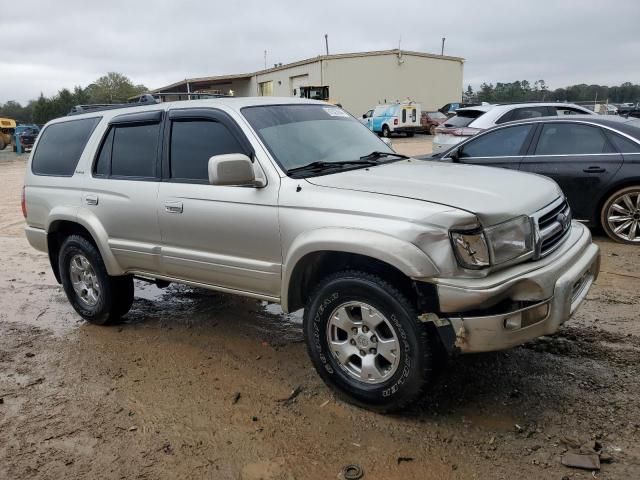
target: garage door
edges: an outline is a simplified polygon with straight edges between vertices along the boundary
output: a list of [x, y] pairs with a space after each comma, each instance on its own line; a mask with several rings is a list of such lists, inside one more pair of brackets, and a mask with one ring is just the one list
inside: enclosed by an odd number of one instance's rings
[[300, 86], [305, 86], [309, 85], [309, 78], [308, 74], [304, 74], [306, 75], [301, 75], [290, 77], [290, 92], [291, 96], [300, 97], [300, 92], [299, 90]]

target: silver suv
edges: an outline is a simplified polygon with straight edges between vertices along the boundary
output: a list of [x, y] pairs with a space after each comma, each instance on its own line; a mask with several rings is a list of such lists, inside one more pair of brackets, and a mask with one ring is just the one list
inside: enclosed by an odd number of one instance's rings
[[178, 282], [280, 303], [286, 313], [304, 308], [304, 333], [310, 357], [323, 380], [350, 401], [381, 411], [399, 410], [420, 397], [431, 382], [442, 355], [504, 349], [553, 332], [575, 312], [598, 274], [599, 251], [586, 228], [574, 222], [562, 192], [553, 181], [539, 176], [499, 169], [422, 161], [396, 154], [389, 146], [343, 110], [322, 102], [285, 98], [225, 98], [106, 110], [53, 120], [42, 130], [28, 164], [23, 202], [27, 224], [26, 235], [32, 246], [48, 253], [53, 270], [74, 309], [86, 320], [100, 325], [115, 322], [129, 311], [134, 298], [134, 276], [163, 283]]

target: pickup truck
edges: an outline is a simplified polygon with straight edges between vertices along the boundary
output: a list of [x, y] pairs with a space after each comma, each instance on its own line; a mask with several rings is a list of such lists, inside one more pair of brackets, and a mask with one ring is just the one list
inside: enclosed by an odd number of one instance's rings
[[576, 311], [599, 273], [599, 251], [586, 227], [573, 221], [564, 195], [554, 181], [537, 175], [476, 166], [430, 162], [402, 156], [341, 108], [322, 102], [302, 99], [261, 97], [199, 100], [95, 111], [53, 120], [42, 129], [28, 162], [22, 202], [28, 240], [34, 248], [48, 253], [52, 269], [76, 312], [87, 321], [102, 325], [117, 322], [133, 306], [135, 277], [165, 285], [174, 282], [280, 303], [285, 313], [304, 309], [303, 328], [309, 356], [320, 377], [344, 399], [384, 413], [401, 409], [424, 396], [445, 353], [450, 355], [506, 349], [554, 332]]

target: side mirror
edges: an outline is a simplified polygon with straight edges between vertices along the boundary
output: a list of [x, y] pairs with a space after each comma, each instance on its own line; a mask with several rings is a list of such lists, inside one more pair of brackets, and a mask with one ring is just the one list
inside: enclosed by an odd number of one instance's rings
[[362, 118], [367, 118], [367, 114], [366, 113], [362, 115]]
[[208, 172], [209, 182], [211, 185], [230, 186], [245, 186], [262, 187], [266, 184], [264, 180], [256, 178], [253, 164], [249, 157], [243, 154], [237, 153], [232, 154], [227, 154], [212, 156], [208, 162]]
[[448, 155], [451, 160], [457, 164], [460, 160], [461, 156], [463, 147], [462, 146], [455, 149]]

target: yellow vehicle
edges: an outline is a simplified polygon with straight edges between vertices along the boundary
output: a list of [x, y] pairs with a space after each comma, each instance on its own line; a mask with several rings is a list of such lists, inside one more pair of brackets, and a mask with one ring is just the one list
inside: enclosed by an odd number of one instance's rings
[[0, 118], [0, 150], [3, 150], [7, 145], [11, 144], [13, 136], [15, 132], [16, 124], [15, 120], [6, 118]]

